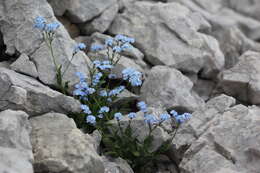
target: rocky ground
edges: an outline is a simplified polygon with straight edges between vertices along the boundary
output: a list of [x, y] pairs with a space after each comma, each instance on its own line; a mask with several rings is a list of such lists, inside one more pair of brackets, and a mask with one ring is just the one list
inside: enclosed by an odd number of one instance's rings
[[[167, 156], [162, 156], [155, 173], [260, 173], [260, 97], [260, 17], [260, 1], [254, 0], [164, 0], [158, 1], [116, 0], [0, 0], [0, 146], [0, 173], [134, 173], [126, 161], [120, 158], [109, 158], [100, 154], [99, 147], [101, 137], [99, 133], [85, 134], [76, 127], [76, 123], [65, 115], [75, 112], [80, 112], [80, 103], [72, 97], [64, 95], [52, 89], [55, 82], [55, 73], [48, 49], [41, 38], [41, 33], [32, 27], [34, 18], [42, 15], [50, 21], [58, 21], [62, 23], [54, 43], [55, 54], [58, 58], [59, 64], [68, 64], [75, 42], [84, 42], [89, 46], [95, 43], [99, 43], [111, 36], [122, 34], [136, 38], [135, 48], [128, 52], [124, 52], [123, 57], [118, 66], [118, 70], [131, 66], [144, 73], [145, 78], [139, 95], [123, 96], [123, 99], [142, 100], [146, 101], [151, 109], [158, 112], [162, 109], [175, 109], [181, 112], [191, 112], [193, 116], [191, 120], [182, 126], [173, 142], [175, 146]], [[78, 71], [88, 73], [86, 66], [93, 52], [78, 53], [64, 78], [71, 81], [71, 86], [78, 81], [74, 74]], [[159, 132], [155, 142], [159, 143], [167, 136], [167, 132]]]

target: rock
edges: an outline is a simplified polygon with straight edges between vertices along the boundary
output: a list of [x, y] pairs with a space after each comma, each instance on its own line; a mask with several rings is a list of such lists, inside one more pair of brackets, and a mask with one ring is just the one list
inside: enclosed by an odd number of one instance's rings
[[108, 157], [104, 157], [103, 155], [102, 159], [105, 167], [105, 172], [103, 173], [134, 173], [134, 172], [131, 167], [130, 167], [126, 161], [120, 158], [116, 158], [116, 159]]
[[33, 173], [33, 168], [32, 164], [33, 160], [32, 148], [29, 135], [31, 131], [31, 127], [28, 120], [28, 115], [21, 111], [17, 111], [7, 110], [0, 113], [0, 125], [1, 123], [0, 130], [0, 172], [5, 173]]
[[90, 142], [91, 140], [94, 147], [98, 154], [100, 151], [100, 145], [102, 138], [102, 137], [101, 133], [97, 130], [96, 130], [91, 134], [91, 138], [89, 135], [85, 136], [89, 138], [88, 139]]
[[224, 57], [219, 48], [218, 42], [212, 37], [198, 32], [200, 29], [205, 30], [211, 26], [209, 24], [200, 14], [191, 12], [188, 8], [176, 3], [166, 3], [135, 2], [128, 5], [123, 13], [117, 15], [109, 30], [110, 33], [114, 34], [124, 34], [136, 38], [136, 42], [135, 45], [143, 52], [150, 63], [154, 65], [165, 65], [174, 67], [184, 72], [193, 73], [197, 74], [200, 70], [204, 76], [210, 78], [215, 76], [224, 66]]
[[119, 9], [119, 7], [117, 3], [108, 8], [99, 16], [95, 18], [89, 22], [82, 24], [81, 29], [81, 31], [83, 34], [90, 35], [95, 32], [97, 32], [104, 33], [109, 27], [112, 22], [116, 16]]
[[49, 113], [41, 116], [35, 117], [30, 119], [30, 123], [32, 124], [32, 132], [31, 137], [35, 161], [34, 162], [34, 168], [36, 173], [48, 172], [65, 173], [63, 172], [74, 173], [104, 173], [104, 168], [101, 157], [97, 154], [91, 141], [87, 140], [90, 136], [86, 137], [87, 134], [83, 134], [76, 126], [73, 120], [69, 118], [65, 115], [56, 113]]
[[9, 61], [0, 61], [0, 67], [6, 68], [10, 69], [11, 62]]
[[[239, 28], [250, 38], [255, 38], [255, 39], [259, 38], [259, 34], [260, 34], [258, 31], [260, 27], [260, 22], [251, 18], [238, 13], [233, 10], [229, 8], [229, 1], [224, 1], [220, 0], [212, 2], [210, 2], [203, 0], [167, 0], [170, 2], [178, 2], [184, 5], [190, 9], [195, 12], [198, 12], [210, 22], [212, 26], [212, 30], [214, 31], [225, 28], [234, 27], [234, 26]], [[240, 3], [236, 1], [235, 3]]]
[[175, 164], [170, 160], [169, 159], [169, 158], [164, 155], [159, 155], [161, 156], [158, 156], [155, 168], [151, 167], [149, 168], [151, 169], [150, 172], [155, 172], [154, 169], [158, 168], [157, 169], [156, 173], [177, 173], [179, 172], [176, 164]]
[[[0, 31], [3, 35], [4, 42], [7, 48], [6, 53], [12, 56], [16, 52], [23, 53], [29, 56], [30, 60], [34, 62], [36, 66], [38, 72], [39, 78], [43, 83], [50, 85], [56, 85], [55, 73], [54, 65], [51, 58], [50, 53], [46, 45], [43, 41], [42, 34], [38, 30], [33, 27], [34, 19], [38, 16], [42, 16], [49, 20], [47, 22], [58, 22], [54, 15], [52, 10], [50, 6], [47, 1], [23, 0], [15, 0], [11, 2], [5, 0], [0, 2], [0, 13], [1, 19], [0, 24], [1, 26]], [[65, 66], [69, 63], [75, 43], [71, 38], [63, 26], [61, 26], [57, 31], [56, 37], [53, 43], [54, 54], [55, 54], [58, 63]], [[86, 62], [89, 59], [82, 53], [78, 53], [74, 59], [71, 66], [67, 72], [64, 76], [64, 81], [69, 80], [71, 85], [76, 84], [75, 72], [80, 71], [88, 74], [86, 66]], [[24, 67], [25, 69], [28, 67]]]
[[230, 68], [234, 66], [238, 61], [238, 57], [242, 55], [244, 53], [249, 50], [256, 51], [260, 51], [260, 44], [251, 40], [244, 35], [237, 27], [231, 27], [227, 28], [223, 28], [225, 29], [215, 31], [213, 34], [217, 39], [219, 41], [220, 47], [225, 56], [225, 68], [229, 69]]
[[122, 105], [122, 106], [126, 104], [133, 104], [134, 102], [134, 105], [139, 98], [139, 96], [135, 94], [134, 94], [126, 89], [124, 91], [119, 94], [117, 99], [113, 101], [115, 102], [113, 104], [117, 106]]
[[235, 10], [236, 11], [247, 16], [254, 18], [258, 20], [260, 20], [260, 16], [259, 18], [260, 12], [259, 13], [260, 7], [260, 2], [256, 0], [250, 0], [252, 1], [248, 0], [239, 1], [233, 0], [229, 0], [228, 3], [229, 1], [229, 6], [230, 8]]
[[148, 74], [148, 76], [144, 82], [141, 91], [141, 100], [145, 101], [148, 105], [156, 107], [162, 107], [168, 109], [180, 109], [186, 112], [192, 112], [200, 108], [204, 104], [203, 100], [192, 91], [193, 83], [185, 76], [182, 73], [175, 69], [164, 66], [154, 66]]
[[67, 8], [66, 16], [68, 16], [71, 22], [74, 23], [84, 23], [88, 21], [89, 21], [95, 17], [99, 16], [101, 13], [114, 4], [118, 3], [117, 2], [116, 0], [105, 0], [107, 1], [99, 0], [94, 0], [96, 1], [88, 0], [73, 0], [73, 2], [71, 2]]
[[[131, 125], [132, 129], [134, 129], [134, 131], [133, 135], [136, 136], [139, 141], [144, 141], [145, 137], [147, 137], [149, 133], [149, 128], [147, 124], [145, 123], [144, 118], [144, 113], [140, 111], [138, 112], [137, 113], [137, 117], [132, 120]], [[149, 149], [151, 152], [155, 151], [165, 142], [170, 139], [170, 136], [163, 128], [159, 127], [152, 132], [153, 139], [154, 137], [151, 148]], [[153, 114], [155, 117], [159, 118], [160, 114], [165, 113], [165, 112], [163, 109], [159, 108], [149, 107], [148, 112], [149, 114]], [[127, 126], [129, 122], [129, 118], [126, 116], [122, 116], [124, 117], [120, 120], [120, 124], [123, 129], [125, 129]], [[114, 129], [118, 127], [117, 122], [116, 120], [111, 120], [110, 123]]]
[[233, 68], [223, 71], [220, 76], [220, 86], [223, 88], [224, 92], [236, 98], [240, 101], [245, 102], [251, 104], [260, 104], [260, 80], [259, 82], [260, 72], [259, 68], [260, 62], [260, 53], [256, 52], [248, 51], [245, 53], [240, 57], [239, 58], [238, 62]]
[[0, 99], [1, 97], [0, 104], [0, 110], [11, 109], [18, 110], [22, 110], [26, 112], [30, 115], [37, 115], [53, 111], [62, 113], [79, 112], [81, 111], [80, 106], [80, 102], [71, 97], [66, 96], [49, 88], [32, 78], [15, 72], [4, 68], [0, 68]]
[[63, 16], [66, 11], [68, 6], [71, 4], [71, 0], [47, 0], [48, 2], [51, 6], [55, 14], [55, 16]]
[[223, 114], [216, 116], [212, 123], [206, 131], [189, 149], [185, 154], [180, 166], [183, 172], [191, 173], [208, 172], [217, 173], [226, 172], [234, 172], [239, 173], [258, 172], [260, 169], [259, 163], [260, 159], [259, 153], [260, 143], [255, 141], [260, 141], [259, 131], [260, 129], [260, 119], [259, 115], [260, 111], [259, 107], [254, 106], [248, 107], [242, 105], [238, 105], [225, 111]]
[[192, 117], [189, 121], [182, 125], [178, 130], [178, 132], [175, 137], [173, 141], [174, 147], [172, 147], [168, 155], [168, 157], [169, 157], [177, 163], [179, 163], [183, 156], [185, 152], [190, 146], [192, 144], [201, 136], [203, 135], [212, 124], [212, 120], [227, 110], [231, 107], [235, 105], [236, 102], [237, 101], [233, 98], [223, 94], [209, 100], [203, 108], [194, 112], [193, 111]]
[[195, 83], [193, 88], [196, 93], [205, 101], [209, 100], [212, 96], [213, 90], [215, 89], [216, 85], [216, 83], [215, 82], [210, 80], [198, 79], [196, 83]]
[[15, 62], [10, 65], [11, 69], [23, 74], [28, 75], [32, 77], [36, 78], [38, 77], [38, 73], [35, 65], [32, 61], [30, 61], [29, 57], [25, 54], [21, 54], [21, 55]]
[[68, 32], [71, 38], [75, 38], [79, 36], [80, 35], [80, 31], [78, 27], [76, 27], [78, 26], [70, 22], [67, 18], [62, 16], [63, 17], [57, 17], [57, 18], [64, 26]]

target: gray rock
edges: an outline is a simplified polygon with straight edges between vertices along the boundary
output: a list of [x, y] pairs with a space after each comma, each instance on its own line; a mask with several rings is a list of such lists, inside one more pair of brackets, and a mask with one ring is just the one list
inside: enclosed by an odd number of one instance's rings
[[29, 135], [31, 131], [31, 126], [29, 125], [28, 116], [27, 114], [21, 111], [5, 110], [7, 111], [0, 112], [0, 125], [1, 123], [0, 130], [0, 172], [5, 173], [33, 173], [33, 168], [32, 164], [33, 160], [32, 148]]
[[66, 14], [70, 19], [71, 22], [76, 23], [83, 23], [88, 21], [101, 14], [101, 13], [112, 5], [117, 3], [117, 1], [115, 0], [105, 0], [107, 1], [99, 0], [94, 0], [96, 1], [88, 0], [73, 0], [69, 5], [67, 8], [67, 10]]
[[125, 89], [124, 91], [119, 94], [117, 99], [115, 101], [114, 99], [114, 104], [117, 105], [122, 105], [131, 103], [135, 103], [139, 98], [139, 96]]
[[144, 82], [141, 91], [141, 100], [144, 100], [149, 105], [157, 107], [157, 106], [162, 107], [168, 109], [175, 108], [181, 109], [185, 111], [194, 111], [198, 109], [204, 105], [204, 102], [197, 94], [192, 91], [193, 83], [185, 76], [179, 71], [175, 69], [164, 66], [154, 66], [148, 74], [148, 76]]
[[[30, 59], [35, 63], [37, 71], [38, 71], [39, 79], [46, 84], [51, 85], [56, 85], [55, 74], [55, 69], [50, 54], [50, 52], [47, 47], [43, 41], [42, 34], [37, 29], [33, 28], [34, 19], [38, 16], [42, 16], [46, 18], [50, 22], [57, 21], [50, 6], [47, 1], [23, 0], [15, 0], [11, 2], [5, 0], [0, 2], [0, 13], [1, 19], [0, 23], [1, 27], [0, 30], [3, 34], [4, 42], [7, 47], [6, 53], [12, 55], [17, 51], [22, 54], [23, 53], [30, 57]], [[57, 31], [56, 38], [54, 42], [54, 53], [57, 59], [57, 62], [65, 67], [69, 63], [75, 43], [71, 38], [63, 26], [61, 26]], [[76, 84], [75, 72], [79, 71], [83, 72], [87, 74], [86, 63], [88, 59], [83, 53], [79, 53], [74, 59], [71, 66], [64, 77], [64, 81], [69, 80], [71, 81], [70, 85]], [[28, 67], [24, 67], [25, 69]]]
[[209, 100], [212, 97], [213, 91], [215, 88], [216, 87], [216, 83], [214, 81], [208, 80], [198, 79], [194, 85], [194, 87], [193, 88], [196, 93], [205, 101]]
[[217, 73], [224, 65], [224, 57], [219, 48], [218, 42], [212, 37], [198, 32], [200, 29], [205, 30], [205, 28], [210, 28], [209, 23], [201, 16], [197, 13], [193, 13], [186, 7], [176, 3], [167, 3], [135, 2], [128, 5], [122, 14], [117, 15], [109, 30], [110, 33], [115, 34], [124, 34], [136, 38], [136, 46], [142, 51], [143, 51], [148, 61], [154, 65], [165, 65], [177, 68], [184, 72], [197, 73], [202, 70], [202, 74], [206, 77], [214, 77]]
[[6, 68], [10, 69], [11, 62], [9, 61], [1, 61], [0, 63], [0, 67]]
[[[225, 1], [219, 0], [212, 2], [207, 1], [203, 0], [167, 0], [170, 2], [178, 2], [184, 5], [190, 9], [195, 12], [199, 12], [204, 17], [211, 23], [213, 31], [215, 31], [219, 29], [227, 28], [236, 26], [240, 28], [249, 38], [259, 38], [259, 32], [256, 32], [259, 30], [260, 26], [260, 22], [252, 18], [245, 16], [242, 14], [238, 13], [233, 10], [229, 8], [229, 2], [231, 1]], [[235, 4], [239, 4], [240, 2], [234, 0]]]
[[33, 77], [36, 78], [38, 77], [38, 73], [35, 65], [32, 61], [30, 61], [29, 57], [25, 54], [21, 54], [19, 58], [13, 63], [12, 63], [10, 67], [12, 68], [10, 69], [17, 71], [17, 72], [25, 74]]
[[103, 155], [102, 159], [105, 167], [105, 172], [103, 173], [134, 173], [132, 169], [125, 160], [124, 160], [120, 158], [116, 158], [116, 159], [108, 157], [104, 157]]
[[258, 20], [260, 20], [260, 15], [259, 17], [260, 13], [259, 11], [260, 9], [260, 2], [256, 0], [246, 0], [240, 1], [232, 0], [228, 0], [229, 4], [229, 7], [233, 9], [238, 12], [250, 17], [254, 18]]
[[227, 110], [222, 114], [215, 117], [210, 126], [202, 136], [195, 142], [192, 145], [186, 153], [185, 152], [184, 158], [179, 167], [185, 172], [189, 173], [212, 172], [212, 173], [219, 172], [235, 172], [239, 173], [258, 172], [260, 169], [259, 164], [260, 158], [259, 153], [260, 143], [255, 141], [260, 141], [259, 135], [260, 125], [260, 119], [259, 115], [260, 111], [259, 107], [254, 106], [250, 107], [246, 107], [242, 105], [238, 105], [234, 107]]
[[58, 20], [63, 24], [70, 36], [70, 37], [74, 39], [75, 38], [79, 36], [80, 34], [80, 30], [77, 25], [70, 22], [66, 17], [62, 16], [61, 17], [57, 17]]
[[234, 106], [236, 101], [234, 98], [225, 95], [221, 95], [216, 97], [209, 100], [203, 108], [194, 112], [193, 111], [192, 117], [189, 121], [181, 125], [172, 143], [176, 146], [172, 148], [168, 156], [177, 163], [182, 159], [183, 155], [190, 145], [194, 143], [199, 137], [203, 135], [212, 124], [213, 123], [212, 121], [215, 117], [219, 116], [228, 109], [232, 106]]
[[48, 2], [51, 6], [55, 14], [55, 16], [63, 16], [67, 9], [70, 4], [72, 3], [71, 0], [47, 0]]
[[243, 102], [245, 102], [251, 104], [260, 104], [260, 84], [259, 78], [260, 72], [259, 68], [260, 62], [260, 53], [256, 52], [249, 51], [245, 53], [240, 57], [239, 58], [238, 62], [233, 68], [223, 71], [220, 76], [220, 85], [223, 89], [225, 93], [234, 97]]
[[83, 34], [90, 35], [95, 32], [97, 32], [104, 33], [109, 27], [117, 14], [119, 7], [117, 3], [108, 8], [99, 16], [95, 18], [89, 22], [86, 23], [81, 26], [81, 31]]
[[91, 138], [88, 134], [86, 137], [87, 137], [89, 141], [92, 141], [92, 143], [96, 151], [99, 153], [100, 149], [100, 145], [102, 138], [102, 137], [101, 133], [97, 130], [96, 130], [91, 134]]
[[260, 51], [260, 44], [251, 40], [244, 35], [237, 27], [230, 27], [228, 28], [223, 28], [222, 30], [218, 30], [213, 33], [213, 34], [217, 39], [219, 41], [220, 47], [223, 52], [225, 56], [225, 68], [230, 68], [234, 66], [238, 61], [238, 57], [242, 55], [244, 53], [249, 50], [256, 51]]
[[86, 137], [86, 134], [83, 134], [76, 126], [73, 120], [69, 118], [65, 115], [56, 113], [49, 113], [41, 116], [30, 119], [32, 126], [32, 131], [31, 138], [34, 154], [35, 159], [34, 164], [35, 172], [39, 173], [43, 172], [70, 173], [104, 173], [104, 168], [101, 157], [97, 154], [92, 143], [92, 140], [88, 140], [90, 136]]
[[0, 89], [1, 87], [0, 94], [0, 110], [11, 109], [18, 110], [22, 110], [26, 112], [30, 115], [36, 115], [46, 113], [52, 111], [63, 113], [76, 112], [80, 112], [80, 102], [71, 97], [66, 96], [49, 88], [32, 78], [15, 72], [4, 68], [0, 68]]

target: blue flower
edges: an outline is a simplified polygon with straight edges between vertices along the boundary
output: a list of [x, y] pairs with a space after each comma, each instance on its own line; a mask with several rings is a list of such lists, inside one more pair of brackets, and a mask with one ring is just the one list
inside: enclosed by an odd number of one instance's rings
[[109, 112], [110, 109], [108, 108], [110, 107], [104, 106], [102, 107], [101, 107], [98, 113], [100, 113], [100, 114]]
[[138, 106], [139, 110], [143, 112], [147, 112], [147, 106], [145, 102], [143, 101], [141, 101], [137, 103], [137, 108]]
[[99, 83], [101, 78], [103, 75], [101, 72], [99, 72], [93, 75], [92, 85], [93, 84], [95, 86]]
[[102, 119], [104, 116], [103, 114], [99, 114], [98, 117]]
[[95, 60], [94, 62], [93, 60], [93, 65], [94, 63], [95, 67], [100, 69], [101, 70], [112, 69], [113, 68], [113, 64], [112, 66], [110, 61], [106, 61], [100, 62], [99, 60]]
[[86, 45], [83, 43], [79, 43], [76, 45], [75, 46], [73, 50], [73, 54], [75, 54], [81, 50], [86, 49]]
[[123, 51], [127, 49], [133, 48], [131, 44], [127, 43], [124, 43], [121, 47], [121, 48]]
[[81, 105], [81, 109], [82, 109], [84, 113], [89, 114], [91, 114], [92, 113], [90, 109], [87, 105]]
[[134, 43], [135, 41], [135, 39], [130, 37], [125, 36], [120, 34], [119, 34], [115, 36], [115, 40], [120, 41], [124, 43]]
[[125, 36], [124, 36], [120, 34], [119, 34], [115, 36], [115, 40], [120, 41], [124, 40]]
[[142, 79], [141, 81], [142, 75], [142, 74], [134, 69], [132, 68], [127, 68], [122, 71], [123, 78], [124, 80], [128, 80], [131, 84], [133, 86], [140, 86], [142, 83]]
[[99, 93], [99, 95], [103, 97], [107, 97], [108, 95], [107, 91], [105, 90], [101, 90]]
[[152, 114], [149, 114], [145, 115], [144, 119], [145, 117], [145, 123], [153, 125], [151, 124], [154, 124], [158, 122], [158, 121], [155, 116], [152, 115]]
[[77, 89], [73, 91], [73, 95], [78, 96], [85, 96], [85, 93], [79, 89]]
[[97, 60], [96, 60], [92, 62], [96, 67], [100, 66], [101, 65], [101, 61]]
[[60, 27], [60, 23], [57, 22], [53, 22], [53, 23], [46, 24], [45, 29], [45, 31], [49, 32], [53, 32], [59, 28]]
[[80, 82], [77, 84], [75, 86], [76, 89], [73, 91], [73, 95], [77, 96], [81, 96], [81, 100], [82, 98], [82, 97], [95, 93], [96, 90], [93, 88], [89, 87], [89, 86], [85, 80], [86, 80], [84, 74], [79, 72], [77, 72], [76, 75], [80, 78]]
[[115, 96], [121, 93], [125, 88], [124, 86], [120, 86], [112, 90], [108, 93], [108, 96]]
[[96, 117], [92, 115], [88, 115], [86, 119], [86, 122], [91, 124], [94, 125], [96, 124]]
[[87, 88], [86, 90], [88, 94], [92, 94], [95, 93], [96, 90], [93, 88]]
[[110, 79], [116, 79], [117, 75], [116, 77], [116, 74], [109, 74], [108, 77]]
[[36, 28], [41, 29], [39, 30], [44, 30], [46, 23], [46, 21], [44, 17], [40, 16], [39, 16], [37, 17], [36, 17], [34, 21], [34, 25], [32, 25]]
[[76, 75], [80, 80], [81, 81], [85, 81], [86, 77], [85, 74], [84, 74], [80, 72], [77, 72], [75, 73]]
[[133, 112], [132, 112], [128, 114], [128, 117], [131, 119], [136, 118], [137, 114]]
[[113, 46], [113, 44], [114, 40], [111, 38], [109, 38], [105, 40], [105, 45], [108, 46]]
[[119, 46], [115, 46], [114, 48], [113, 46], [113, 51], [117, 53], [120, 53], [122, 50], [123, 49]]
[[91, 46], [91, 51], [99, 51], [104, 49], [104, 46], [103, 45], [95, 44]]
[[73, 91], [73, 95], [78, 96], [86, 96], [86, 93], [84, 92], [80, 89], [77, 89]]
[[181, 124], [190, 119], [192, 116], [190, 113], [185, 113], [180, 115], [179, 115], [175, 117], [176, 121], [180, 124]]
[[172, 117], [167, 113], [162, 114], [160, 116], [160, 120], [162, 121], [166, 121], [170, 119]]
[[178, 114], [175, 110], [171, 110], [170, 113], [173, 117], [177, 117], [178, 115]]
[[112, 102], [112, 99], [111, 98], [107, 98], [108, 103], [109, 102]]
[[122, 118], [123, 117], [121, 113], [119, 112], [118, 112], [114, 114], [114, 118], [118, 121], [120, 121]]

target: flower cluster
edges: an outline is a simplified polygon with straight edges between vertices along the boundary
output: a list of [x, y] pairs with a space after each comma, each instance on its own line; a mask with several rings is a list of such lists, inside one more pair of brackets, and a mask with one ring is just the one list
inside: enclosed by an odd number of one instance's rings
[[91, 51], [95, 52], [98, 51], [105, 49], [105, 47], [103, 45], [95, 44], [91, 46]]
[[97, 60], [93, 61], [94, 66], [99, 69], [101, 70], [105, 70], [112, 69], [114, 66], [113, 67], [112, 62], [107, 60], [103, 61], [102, 61]]
[[106, 39], [105, 44], [105, 46], [112, 48], [113, 52], [119, 53], [128, 49], [132, 48], [134, 46], [130, 45], [132, 44], [136, 41], [134, 40], [136, 39], [129, 37], [119, 34], [120, 35], [116, 35], [115, 38], [110, 38]]
[[132, 68], [127, 68], [122, 71], [123, 78], [124, 80], [128, 80], [132, 86], [141, 86], [142, 84], [142, 74], [134, 69]]
[[77, 72], [76, 74], [79, 78], [80, 79], [79, 83], [75, 85], [75, 89], [76, 88], [73, 93], [73, 95], [78, 96], [80, 96], [80, 98], [86, 100], [87, 98], [86, 96], [90, 95], [94, 93], [95, 93], [96, 90], [88, 85], [88, 83], [87, 83], [85, 75], [83, 73]]
[[193, 116], [189, 113], [178, 114], [175, 110], [170, 111], [170, 114], [166, 113], [161, 114], [158, 119], [156, 116], [155, 116], [151, 114], [147, 114], [147, 106], [145, 102], [141, 101], [137, 103], [137, 107], [138, 107], [140, 111], [144, 112], [144, 116], [145, 122], [151, 125], [156, 124], [158, 124], [171, 119], [174, 118], [175, 122], [179, 124], [181, 124], [188, 120]]
[[34, 21], [34, 27], [42, 31], [44, 31], [48, 33], [52, 33], [60, 27], [60, 23], [57, 22], [47, 23], [45, 18], [41, 16], [38, 16]]

